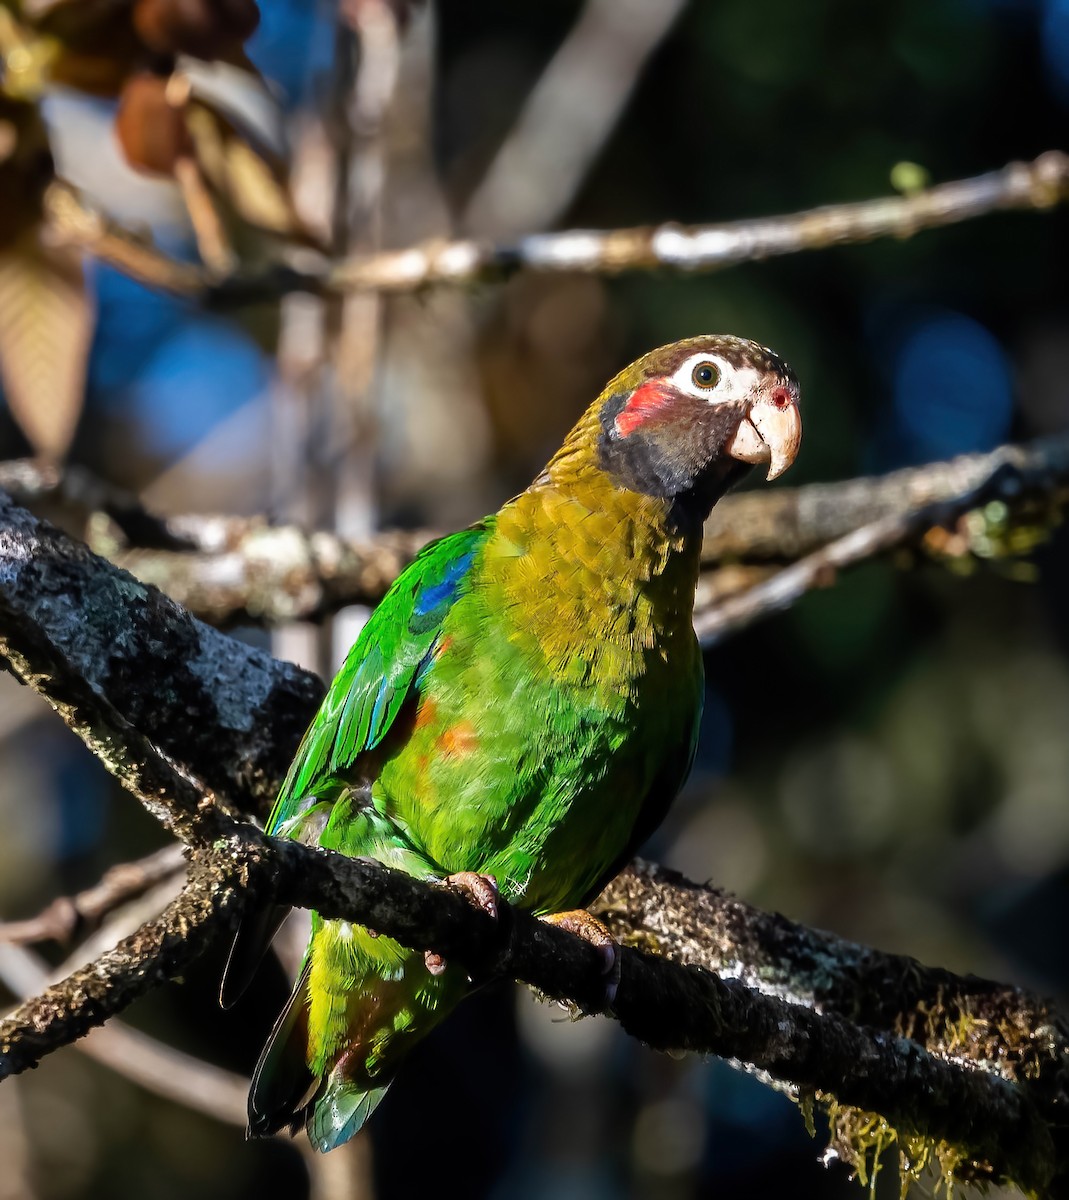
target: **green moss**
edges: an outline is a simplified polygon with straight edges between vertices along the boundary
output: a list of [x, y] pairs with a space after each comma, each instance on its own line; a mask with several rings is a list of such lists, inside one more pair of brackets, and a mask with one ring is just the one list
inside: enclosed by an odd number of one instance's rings
[[819, 1101], [826, 1112], [829, 1126], [828, 1150], [851, 1170], [853, 1177], [874, 1196], [879, 1175], [889, 1161], [891, 1151], [897, 1148], [897, 1162], [901, 1196], [903, 1200], [915, 1185], [922, 1186], [925, 1194], [950, 1200], [958, 1183], [964, 1182], [977, 1183], [991, 1179], [991, 1170], [987, 1164], [969, 1160], [960, 1149], [944, 1141], [897, 1129], [881, 1116], [841, 1104], [833, 1098], [822, 1097]]

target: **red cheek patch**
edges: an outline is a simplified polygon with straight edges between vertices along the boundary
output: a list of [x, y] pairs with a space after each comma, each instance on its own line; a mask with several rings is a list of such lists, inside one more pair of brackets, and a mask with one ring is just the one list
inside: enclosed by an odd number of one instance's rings
[[658, 381], [652, 380], [635, 389], [627, 402], [615, 419], [615, 428], [620, 437], [625, 438], [665, 409], [672, 399], [672, 393]]

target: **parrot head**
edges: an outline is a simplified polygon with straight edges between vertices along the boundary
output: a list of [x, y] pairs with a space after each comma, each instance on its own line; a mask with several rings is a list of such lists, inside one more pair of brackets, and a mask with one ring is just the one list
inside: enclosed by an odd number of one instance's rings
[[650, 352], [613, 379], [598, 400], [598, 463], [619, 485], [641, 493], [670, 499], [704, 520], [716, 499], [754, 464], [767, 465], [767, 479], [775, 479], [789, 467], [797, 454], [801, 436], [798, 381], [789, 366], [770, 350], [746, 339], [725, 335], [707, 335], [681, 341]]

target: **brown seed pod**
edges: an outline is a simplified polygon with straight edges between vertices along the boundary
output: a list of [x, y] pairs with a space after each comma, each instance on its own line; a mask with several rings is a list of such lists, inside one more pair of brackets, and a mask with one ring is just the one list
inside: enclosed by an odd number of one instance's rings
[[255, 0], [136, 0], [132, 15], [134, 28], [145, 45], [155, 52], [163, 54], [185, 53], [205, 59], [219, 57], [247, 39], [257, 29], [260, 14]]
[[143, 72], [129, 77], [123, 88], [116, 117], [116, 131], [127, 161], [135, 169], [159, 174], [172, 175], [177, 158], [192, 154], [193, 148], [183, 112], [171, 104], [166, 97], [167, 80], [159, 75]]

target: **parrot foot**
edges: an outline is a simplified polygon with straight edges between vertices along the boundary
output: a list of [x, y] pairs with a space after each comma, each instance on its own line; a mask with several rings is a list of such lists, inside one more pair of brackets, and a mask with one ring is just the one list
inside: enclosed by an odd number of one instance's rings
[[[500, 917], [498, 904], [499, 890], [497, 882], [493, 876], [480, 874], [473, 872], [460, 872], [449, 876], [443, 881], [445, 885], [459, 892], [475, 907], [496, 920]], [[426, 968], [431, 975], [438, 976], [446, 970], [448, 964], [443, 956], [434, 951], [426, 951], [424, 955]]]
[[603, 963], [603, 973], [606, 977], [604, 1009], [611, 1009], [616, 997], [621, 975], [621, 966], [618, 953], [618, 943], [604, 924], [586, 910], [578, 909], [543, 916], [539, 919], [582, 938], [599, 950]]

